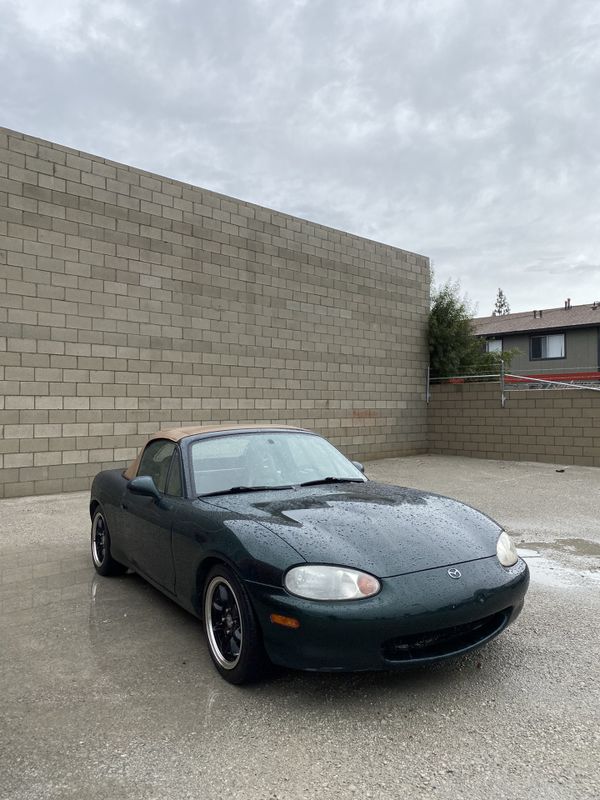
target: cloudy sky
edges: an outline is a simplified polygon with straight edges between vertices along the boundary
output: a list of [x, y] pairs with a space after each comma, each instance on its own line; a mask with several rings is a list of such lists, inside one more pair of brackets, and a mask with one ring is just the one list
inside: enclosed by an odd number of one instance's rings
[[207, 0], [0, 0], [0, 124], [14, 129], [428, 255], [432, 259], [437, 283], [456, 278], [482, 315], [492, 313], [497, 288], [502, 286], [513, 311], [560, 306], [567, 296], [576, 304], [600, 299], [600, 3], [590, 0]]

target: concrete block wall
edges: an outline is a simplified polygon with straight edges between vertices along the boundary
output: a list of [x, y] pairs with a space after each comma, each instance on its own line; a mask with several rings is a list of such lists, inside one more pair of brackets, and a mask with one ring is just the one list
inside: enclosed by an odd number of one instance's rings
[[506, 406], [501, 408], [499, 383], [434, 384], [428, 409], [429, 431], [429, 453], [494, 459], [536, 461], [600, 467], [600, 393], [584, 389], [570, 390], [523, 390], [508, 392]]
[[98, 469], [127, 464], [150, 432], [163, 426], [222, 421], [277, 421], [311, 427], [328, 436], [350, 456], [362, 459], [423, 452], [427, 445], [424, 377], [427, 360], [428, 260], [421, 256], [5, 129], [0, 130], [0, 497], [85, 489]]

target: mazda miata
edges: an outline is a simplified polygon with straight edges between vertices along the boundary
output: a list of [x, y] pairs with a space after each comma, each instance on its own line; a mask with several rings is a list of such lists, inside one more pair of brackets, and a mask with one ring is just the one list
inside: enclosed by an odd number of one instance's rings
[[486, 515], [460, 502], [435, 494], [368, 481], [359, 463], [350, 461], [325, 439], [311, 431], [285, 426], [227, 426], [163, 430], [152, 436], [129, 468], [106, 470], [95, 476], [91, 492], [91, 553], [94, 567], [101, 576], [118, 575], [130, 568], [203, 621], [210, 655], [220, 675], [236, 685], [260, 678], [269, 663], [305, 670], [342, 671], [397, 669], [454, 657], [485, 644], [504, 630], [521, 612], [530, 572], [505, 531]]

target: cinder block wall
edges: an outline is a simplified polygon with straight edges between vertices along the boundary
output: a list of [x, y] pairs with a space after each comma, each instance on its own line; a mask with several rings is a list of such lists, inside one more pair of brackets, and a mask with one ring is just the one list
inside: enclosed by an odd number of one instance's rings
[[425, 332], [428, 307], [428, 260], [420, 256], [11, 131], [0, 129], [0, 341], [1, 416], [0, 497], [85, 489], [98, 469], [126, 464], [149, 433], [162, 426], [221, 421], [278, 421], [308, 426], [328, 436], [351, 457], [366, 458], [422, 452], [426, 449], [426, 409], [423, 386], [427, 356]]
[[456, 455], [495, 459], [535, 461], [565, 464], [600, 466], [600, 393], [582, 389], [572, 390], [550, 390], [514, 391], [508, 393], [505, 407], [501, 408], [499, 383], [471, 383], [467, 384], [444, 384], [432, 386], [431, 399], [429, 406], [429, 452], [435, 454]]

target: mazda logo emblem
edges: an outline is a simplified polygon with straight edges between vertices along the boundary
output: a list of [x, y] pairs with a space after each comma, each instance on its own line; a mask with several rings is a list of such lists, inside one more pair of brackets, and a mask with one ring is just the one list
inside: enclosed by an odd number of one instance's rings
[[461, 578], [461, 573], [458, 569], [454, 568], [451, 568], [447, 570], [447, 571], [450, 578], [457, 579]]

